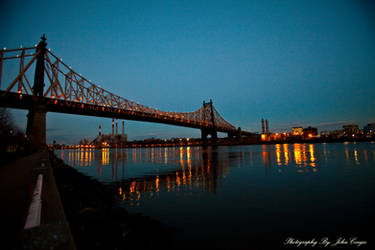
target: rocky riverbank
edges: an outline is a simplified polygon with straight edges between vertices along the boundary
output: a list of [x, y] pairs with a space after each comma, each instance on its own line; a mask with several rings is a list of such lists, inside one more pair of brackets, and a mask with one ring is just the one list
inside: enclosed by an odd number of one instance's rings
[[66, 165], [51, 152], [50, 157], [57, 185], [63, 205], [77, 249], [176, 249], [175, 243], [176, 230], [162, 226], [160, 223], [148, 217], [139, 214], [133, 215], [128, 214], [125, 209], [115, 206], [116, 202], [115, 196], [116, 192], [114, 187], [104, 185], [96, 180], [82, 174], [71, 167]]

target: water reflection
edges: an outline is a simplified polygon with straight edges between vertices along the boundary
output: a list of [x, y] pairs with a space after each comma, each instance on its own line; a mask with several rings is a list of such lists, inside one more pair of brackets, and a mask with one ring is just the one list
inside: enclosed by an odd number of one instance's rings
[[[78, 170], [104, 182], [111, 183], [117, 192], [118, 205], [126, 207], [129, 213], [141, 213], [156, 218], [164, 224], [188, 233], [182, 241], [192, 239], [198, 235], [204, 238], [209, 234], [207, 242], [214, 243], [223, 248], [233, 249], [233, 242], [237, 240], [241, 243], [249, 244], [249, 235], [265, 237], [260, 239], [269, 240], [269, 228], [277, 235], [292, 232], [298, 232], [309, 237], [317, 232], [335, 237], [338, 230], [348, 236], [371, 224], [372, 201], [374, 186], [375, 164], [375, 144], [368, 143], [282, 144], [272, 145], [255, 145], [208, 147], [186, 147], [119, 149], [90, 149], [57, 151], [61, 158]], [[229, 243], [224, 245], [220, 240]]]
[[[183, 195], [190, 195], [197, 190], [216, 193], [222, 179], [226, 178], [233, 168], [257, 167], [263, 165], [265, 170], [265, 174], [298, 173], [317, 173], [331, 155], [328, 144], [297, 144], [283, 144], [252, 146], [208, 148], [194, 147], [181, 147], [133, 149], [93, 149], [61, 150], [60, 155], [69, 165], [77, 167], [81, 171], [104, 182], [110, 182], [118, 187], [118, 194], [121, 199], [129, 201], [134, 201], [134, 205], [143, 198], [157, 198], [160, 192], [177, 192]], [[348, 165], [359, 165], [363, 163], [368, 164], [375, 159], [375, 151], [372, 147], [364, 148], [358, 144], [340, 143], [341, 151], [334, 151], [335, 153], [339, 152]]]
[[[136, 200], [141, 198], [141, 193], [148, 192], [151, 196], [158, 192], [162, 189], [168, 192], [190, 191], [197, 188], [210, 192], [216, 192], [216, 187], [218, 179], [223, 178], [229, 170], [228, 162], [225, 158], [225, 153], [219, 156], [218, 152], [209, 147], [204, 149], [196, 147], [179, 147], [175, 148], [158, 148], [136, 149], [111, 149], [106, 148], [97, 150], [91, 149], [67, 150], [61, 150], [60, 158], [66, 159], [68, 165], [83, 168], [97, 166], [90, 171], [85, 172], [95, 176], [99, 179], [104, 179], [103, 173], [110, 168], [110, 181], [114, 182], [121, 181], [121, 185], [118, 190], [122, 197]], [[157, 165], [152, 173], [145, 173], [135, 177], [127, 176], [125, 172], [129, 163], [134, 164], [130, 167], [136, 168], [140, 164], [151, 163]], [[232, 158], [239, 160], [238, 155]], [[97, 169], [96, 174], [92, 173]]]
[[316, 165], [315, 161], [316, 161], [314, 149], [314, 144], [310, 144], [309, 146], [310, 160], [310, 166], [312, 167], [316, 167]]
[[[276, 143], [274, 146], [275, 158], [276, 166], [280, 167], [285, 166], [292, 166], [298, 168], [295, 170], [299, 173], [308, 172], [310, 167], [313, 172], [316, 172], [317, 160], [315, 145], [313, 144], [301, 144], [297, 143], [292, 145], [286, 144], [281, 145]], [[270, 166], [268, 165], [269, 159], [266, 161], [264, 160], [266, 169]], [[263, 147], [263, 157], [265, 160], [265, 156], [267, 152]], [[282, 172], [282, 168], [278, 168], [278, 172]], [[292, 150], [288, 149], [291, 147]]]
[[176, 192], [185, 195], [192, 195], [192, 192], [197, 189], [215, 193], [216, 191], [218, 180], [225, 177], [229, 167], [226, 160], [220, 162], [218, 153], [208, 148], [203, 150], [199, 155], [199, 151], [192, 153], [196, 149], [181, 147], [177, 149], [170, 149], [178, 157], [162, 157], [169, 153], [167, 149], [161, 149], [162, 154], [159, 154], [159, 151], [154, 154], [154, 161], [159, 161], [158, 157], [169, 159], [174, 158], [179, 164], [178, 169], [168, 171], [154, 175], [146, 175], [142, 177], [130, 178], [112, 184], [118, 185], [118, 194], [120, 199], [128, 201], [130, 205], [138, 206], [139, 202], [142, 198], [149, 199], [153, 199], [159, 195], [159, 192]]

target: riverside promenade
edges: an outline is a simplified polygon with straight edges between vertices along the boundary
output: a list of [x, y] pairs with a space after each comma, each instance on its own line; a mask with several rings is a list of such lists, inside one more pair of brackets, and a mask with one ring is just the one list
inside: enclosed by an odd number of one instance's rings
[[[0, 248], [15, 249], [76, 249], [66, 218], [51, 166], [48, 152], [44, 151], [21, 158], [0, 166], [0, 199], [1, 201], [0, 212], [3, 229], [4, 229], [1, 238]], [[41, 206], [40, 219], [35, 220], [40, 222], [28, 229], [24, 229], [30, 206], [33, 199], [33, 195], [39, 175], [43, 175], [41, 186]], [[32, 220], [36, 215], [31, 215]]]

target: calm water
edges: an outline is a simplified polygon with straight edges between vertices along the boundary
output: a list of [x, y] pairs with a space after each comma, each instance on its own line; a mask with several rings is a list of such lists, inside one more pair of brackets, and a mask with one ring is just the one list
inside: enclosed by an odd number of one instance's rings
[[371, 242], [365, 228], [374, 224], [375, 192], [375, 143], [293, 144], [206, 147], [179, 147], [163, 148], [82, 150], [57, 150], [57, 155], [70, 165], [87, 175], [95, 177], [102, 182], [117, 186], [121, 205], [131, 213], [142, 213], [160, 221], [164, 225], [174, 227], [183, 232], [184, 240], [218, 248], [236, 248], [245, 244], [249, 247], [272, 243], [282, 246], [288, 237], [299, 239], [320, 239], [325, 236], [334, 241], [339, 237], [355, 237]]

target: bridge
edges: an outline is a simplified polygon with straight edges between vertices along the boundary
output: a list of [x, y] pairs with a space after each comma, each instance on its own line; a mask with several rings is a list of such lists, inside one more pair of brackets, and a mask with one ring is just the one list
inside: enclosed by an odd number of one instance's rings
[[[46, 147], [46, 112], [56, 112], [92, 116], [151, 122], [200, 129], [203, 143], [207, 142], [208, 135], [211, 135], [212, 141], [217, 141], [217, 132], [227, 133], [229, 137], [250, 136], [254, 134], [236, 128], [224, 119], [215, 108], [212, 101], [203, 103], [202, 107], [192, 112], [171, 112], [163, 111], [134, 102], [114, 94], [102, 88], [75, 71], [47, 48], [46, 38], [44, 34], [37, 46], [14, 49], [0, 49], [0, 106], [5, 107], [29, 110], [26, 133], [31, 145], [37, 150]], [[34, 77], [33, 85], [32, 87], [30, 81]], [[14, 72], [15, 65], [19, 70]], [[9, 77], [13, 73], [15, 78]], [[7, 79], [2, 83], [3, 77]], [[34, 75], [33, 77], [32, 72], [34, 68]], [[9, 66], [5, 65], [9, 61]]]

